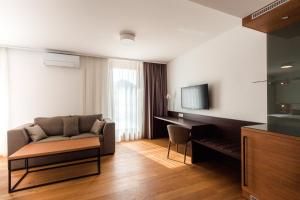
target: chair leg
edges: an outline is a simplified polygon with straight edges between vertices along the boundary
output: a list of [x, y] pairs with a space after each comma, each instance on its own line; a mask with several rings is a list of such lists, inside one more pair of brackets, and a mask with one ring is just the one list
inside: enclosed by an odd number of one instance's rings
[[187, 142], [185, 145], [184, 159], [184, 165], [186, 163], [186, 159], [187, 147]]
[[171, 146], [171, 141], [169, 141], [168, 149], [167, 158], [169, 159], [170, 148]]

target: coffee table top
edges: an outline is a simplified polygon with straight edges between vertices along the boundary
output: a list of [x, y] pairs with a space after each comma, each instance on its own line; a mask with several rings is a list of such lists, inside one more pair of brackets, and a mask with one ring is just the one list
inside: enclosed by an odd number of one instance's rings
[[28, 158], [51, 155], [76, 151], [92, 149], [96, 148], [100, 148], [100, 142], [98, 137], [93, 137], [89, 138], [79, 139], [69, 140], [59, 141], [55, 141], [40, 143], [31, 143], [21, 148], [17, 151], [8, 157], [8, 160], [13, 160], [27, 158]]

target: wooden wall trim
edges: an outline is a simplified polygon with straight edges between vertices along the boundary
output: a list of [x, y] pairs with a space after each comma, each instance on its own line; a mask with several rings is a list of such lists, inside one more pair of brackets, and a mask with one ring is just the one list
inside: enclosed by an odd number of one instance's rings
[[[225, 118], [216, 117], [201, 115], [199, 114], [183, 113], [185, 119], [196, 121], [208, 124], [213, 124], [216, 129], [217, 132], [221, 134], [226, 138], [230, 138], [232, 140], [236, 141], [240, 141], [241, 133], [241, 127], [255, 125], [260, 124], [262, 123], [256, 122], [244, 121]], [[178, 117], [179, 112], [169, 111], [168, 114], [171, 117]]]
[[[287, 27], [298, 22], [300, 22], [300, 1], [298, 0], [289, 0], [288, 2], [259, 17], [253, 20], [251, 16], [252, 14], [244, 18], [243, 19], [243, 26], [256, 30], [261, 32], [268, 33]], [[288, 16], [288, 19], [282, 19], [282, 17], [286, 17], [284, 16]]]

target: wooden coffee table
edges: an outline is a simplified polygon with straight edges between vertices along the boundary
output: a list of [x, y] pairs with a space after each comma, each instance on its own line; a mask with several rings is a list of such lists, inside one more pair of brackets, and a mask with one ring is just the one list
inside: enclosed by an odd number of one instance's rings
[[[9, 193], [18, 191], [37, 187], [51, 184], [81, 178], [94, 175], [100, 175], [100, 142], [98, 137], [94, 137], [90, 138], [79, 139], [60, 141], [56, 141], [41, 143], [31, 143], [23, 147], [8, 157], [8, 191]], [[85, 175], [78, 176], [64, 179], [31, 186], [16, 189], [17, 187], [26, 176], [29, 173], [34, 172], [56, 168], [64, 167], [73, 165], [77, 165], [85, 163], [89, 163], [90, 162], [96, 162], [97, 166], [97, 172]], [[31, 170], [28, 164], [28, 160], [32, 158], [61, 154], [65, 153], [74, 152], [84, 151], [86, 150], [93, 150], [97, 151], [96, 159], [85, 161], [73, 163], [64, 164], [62, 165]], [[11, 178], [12, 172], [11, 167], [11, 163], [17, 160], [25, 160], [25, 168], [26, 172], [12, 187]]]

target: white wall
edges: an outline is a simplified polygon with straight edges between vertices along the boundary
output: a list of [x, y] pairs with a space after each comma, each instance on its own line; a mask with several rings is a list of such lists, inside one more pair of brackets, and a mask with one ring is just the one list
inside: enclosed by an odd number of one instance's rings
[[10, 104], [10, 112], [11, 116], [10, 121], [10, 126], [14, 127], [27, 122], [32, 122], [33, 118], [40, 116], [50, 116], [60, 115], [81, 114], [83, 111], [83, 75], [82, 70], [74, 69], [51, 67], [47, 67], [43, 65], [43, 61], [44, 53], [16, 50], [10, 49], [8, 52], [9, 70]]
[[[169, 103], [169, 110], [200, 114], [219, 117], [260, 122], [267, 122], [267, 87], [266, 83], [251, 83], [254, 81], [266, 80], [267, 76], [267, 62], [266, 35], [262, 33], [241, 27], [237, 27], [223, 34], [178, 57], [168, 64], [168, 92], [171, 96]], [[186, 86], [201, 84], [208, 82], [210, 89], [211, 102], [212, 106], [210, 110], [199, 110], [197, 111], [182, 109], [180, 99], [180, 88]]]

